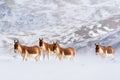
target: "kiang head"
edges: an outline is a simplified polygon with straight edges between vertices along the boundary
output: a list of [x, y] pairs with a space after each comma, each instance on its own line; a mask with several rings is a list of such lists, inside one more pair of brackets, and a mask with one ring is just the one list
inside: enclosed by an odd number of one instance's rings
[[14, 40], [14, 50], [15, 54], [19, 49], [20, 45], [19, 43], [19, 40]]
[[60, 47], [58, 43], [56, 42], [55, 44], [53, 41], [53, 51], [55, 52], [57, 49], [58, 48]]
[[39, 46], [42, 47], [44, 43], [43, 38], [41, 40], [39, 37]]
[[95, 43], [95, 49], [96, 55], [98, 55], [100, 48], [100, 43]]

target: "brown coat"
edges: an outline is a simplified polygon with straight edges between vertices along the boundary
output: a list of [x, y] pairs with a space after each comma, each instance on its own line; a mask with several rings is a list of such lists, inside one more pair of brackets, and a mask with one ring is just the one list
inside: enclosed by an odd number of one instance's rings
[[76, 53], [75, 49], [71, 47], [67, 48], [64, 48], [60, 47], [60, 45], [56, 43], [54, 43], [53, 49], [56, 54], [58, 55], [59, 59], [66, 57], [73, 58], [76, 54]]
[[14, 46], [14, 50], [16, 53], [16, 51], [20, 52], [23, 58], [23, 60], [27, 60], [27, 57], [33, 57], [37, 60], [40, 58], [41, 54], [41, 50], [39, 46], [28, 46], [22, 45], [18, 42], [15, 42]]
[[103, 55], [104, 56], [114, 55], [114, 51], [115, 52], [113, 47], [111, 46], [106, 46], [96, 45], [96, 49], [95, 47], [97, 55], [99, 53]]

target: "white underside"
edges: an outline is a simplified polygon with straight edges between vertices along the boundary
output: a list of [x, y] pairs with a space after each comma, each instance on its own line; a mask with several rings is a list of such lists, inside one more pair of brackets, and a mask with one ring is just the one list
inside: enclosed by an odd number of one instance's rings
[[99, 54], [100, 54], [105, 57], [113, 57], [115, 55], [113, 53], [109, 53], [105, 52], [104, 54], [104, 52], [100, 47]]
[[107, 52], [106, 57], [113, 57], [114, 55], [110, 53], [108, 54]]

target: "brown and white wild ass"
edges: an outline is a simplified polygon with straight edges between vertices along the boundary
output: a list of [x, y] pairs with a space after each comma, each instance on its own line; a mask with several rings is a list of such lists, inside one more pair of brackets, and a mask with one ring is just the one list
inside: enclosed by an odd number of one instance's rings
[[18, 40], [14, 40], [14, 52], [17, 53], [15, 52], [20, 52], [22, 57], [23, 57], [23, 60], [27, 60], [28, 57], [33, 57], [37, 60], [36, 61], [40, 59], [41, 54], [41, 50], [39, 46], [29, 46], [21, 45]]
[[57, 43], [53, 43], [53, 49], [55, 53], [56, 53], [60, 60], [63, 58], [65, 58], [72, 59], [76, 54], [76, 53], [75, 49], [71, 47], [67, 48], [63, 48]]
[[100, 54], [105, 57], [113, 57], [114, 55], [114, 48], [111, 46], [102, 46], [99, 44], [95, 44], [96, 48], [95, 46], [96, 53], [97, 55]]
[[46, 53], [49, 60], [50, 57], [50, 54], [54, 53], [53, 52], [53, 44], [49, 44], [43, 41], [44, 40], [39, 38], [39, 45], [41, 48], [43, 52], [43, 57], [45, 58]]

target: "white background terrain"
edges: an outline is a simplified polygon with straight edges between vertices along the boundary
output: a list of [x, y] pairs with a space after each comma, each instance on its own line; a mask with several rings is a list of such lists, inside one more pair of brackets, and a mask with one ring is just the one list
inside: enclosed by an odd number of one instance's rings
[[[119, 77], [120, 69], [119, 71], [120, 65], [120, 28], [120, 0], [64, 0], [0, 0], [0, 65], [0, 79], [5, 80], [81, 80], [79, 79], [86, 80], [120, 80], [120, 75]], [[61, 60], [56, 59], [56, 55], [51, 55], [49, 60], [46, 58], [45, 60], [37, 61], [31, 58], [26, 61], [23, 61], [21, 55], [14, 52], [14, 40], [17, 39], [19, 40], [21, 44], [30, 46], [35, 45], [39, 45], [39, 38], [43, 38], [46, 42], [50, 43], [57, 42], [63, 47], [74, 47], [77, 52], [77, 54], [73, 60], [69, 60], [65, 59]], [[93, 44], [98, 43], [99, 41], [101, 45], [107, 46], [112, 45], [115, 49], [115, 53], [114, 58], [104, 58], [101, 56], [95, 54], [95, 45]]]

